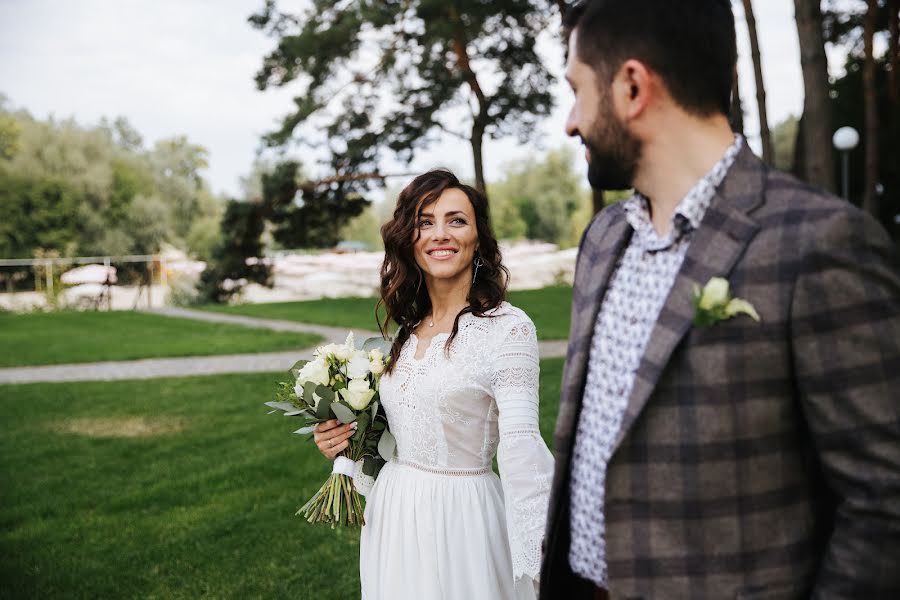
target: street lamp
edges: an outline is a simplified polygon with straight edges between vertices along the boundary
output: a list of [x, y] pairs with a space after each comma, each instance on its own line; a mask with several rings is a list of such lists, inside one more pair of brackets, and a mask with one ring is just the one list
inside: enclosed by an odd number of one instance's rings
[[843, 195], [845, 199], [849, 200], [849, 152], [855, 148], [859, 142], [859, 134], [853, 127], [846, 126], [838, 129], [833, 136], [833, 144], [837, 150], [841, 152], [842, 156], [842, 175]]

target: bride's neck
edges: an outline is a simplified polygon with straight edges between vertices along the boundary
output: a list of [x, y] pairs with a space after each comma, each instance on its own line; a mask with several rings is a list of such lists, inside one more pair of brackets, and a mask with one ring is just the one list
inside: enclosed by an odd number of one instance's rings
[[463, 286], [458, 284], [452, 285], [441, 284], [441, 282], [433, 282], [428, 289], [431, 305], [431, 315], [436, 321], [444, 318], [449, 314], [456, 315], [461, 310], [469, 304], [468, 297], [469, 289], [468, 285]]

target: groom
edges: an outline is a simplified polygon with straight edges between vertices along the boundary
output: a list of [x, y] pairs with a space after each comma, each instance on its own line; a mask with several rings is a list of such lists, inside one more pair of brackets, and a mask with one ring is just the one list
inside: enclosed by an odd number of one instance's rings
[[583, 236], [576, 271], [571, 332], [555, 441], [556, 462], [541, 581], [541, 599], [688, 599], [900, 598], [900, 264], [891, 241], [875, 221], [846, 202], [817, 191], [759, 161], [727, 121], [736, 57], [734, 22], [729, 0], [594, 0], [571, 8], [564, 22], [568, 38], [567, 78], [576, 95], [566, 131], [585, 143], [591, 184], [602, 189], [636, 188], [636, 195], [599, 213]]

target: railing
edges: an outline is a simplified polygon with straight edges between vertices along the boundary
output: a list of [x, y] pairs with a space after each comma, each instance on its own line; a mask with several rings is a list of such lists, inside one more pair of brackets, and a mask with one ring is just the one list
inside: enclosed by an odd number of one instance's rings
[[[53, 270], [54, 266], [62, 266], [76, 264], [94, 264], [101, 263], [108, 268], [114, 263], [145, 263], [149, 264], [150, 278], [152, 284], [153, 264], [159, 262], [159, 283], [163, 286], [167, 285], [166, 263], [167, 259], [161, 255], [125, 255], [123, 256], [64, 257], [20, 259], [0, 259], [0, 267], [35, 267], [42, 268], [47, 292], [52, 295], [54, 291], [54, 281]], [[34, 268], [35, 288], [40, 288], [38, 268]]]

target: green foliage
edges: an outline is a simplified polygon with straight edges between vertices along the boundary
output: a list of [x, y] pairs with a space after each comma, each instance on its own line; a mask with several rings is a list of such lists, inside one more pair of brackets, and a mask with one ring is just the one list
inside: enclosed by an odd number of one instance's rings
[[[568, 147], [549, 151], [542, 160], [530, 159], [508, 165], [504, 180], [491, 187], [491, 200], [495, 230], [501, 238], [525, 237], [547, 241], [566, 247], [577, 244], [582, 230], [592, 215], [590, 194], [581, 187], [582, 175], [575, 172], [573, 153]], [[573, 217], [577, 214], [579, 219], [573, 225]]]
[[[104, 119], [97, 127], [82, 127], [72, 120], [39, 122], [23, 111], [13, 112], [0, 102], [0, 193], [9, 216], [0, 227], [5, 235], [0, 240], [0, 256], [31, 257], [40, 249], [55, 250], [64, 255], [108, 255], [158, 252], [164, 242], [184, 249], [187, 239], [198, 240], [198, 235], [190, 235], [196, 222], [218, 221], [222, 204], [209, 193], [198, 171], [206, 167], [205, 150], [180, 137], [160, 141], [150, 150], [143, 150], [141, 137], [122, 116], [111, 124]], [[207, 249], [210, 241], [206, 237], [200, 247]]]
[[14, 118], [9, 115], [0, 114], [0, 160], [10, 160], [16, 155], [20, 148], [19, 139], [21, 128]]
[[178, 356], [194, 356], [288, 350], [296, 348], [307, 348], [322, 340], [318, 336], [250, 329], [245, 327], [172, 318], [135, 312], [63, 312], [24, 314], [0, 313], [0, 367], [78, 362], [118, 360]]
[[785, 172], [792, 172], [794, 168], [794, 163], [795, 145], [798, 131], [799, 119], [795, 116], [791, 115], [773, 128], [771, 133], [774, 156], [774, 167]]
[[[554, 4], [544, 0], [520, 0], [447, 2], [440, 0], [334, 2], [330, 0], [316, 0], [300, 15], [279, 12], [273, 0], [267, 0], [262, 10], [249, 18], [250, 23], [275, 38], [277, 46], [265, 59], [255, 81], [261, 90], [295, 84], [298, 88], [295, 111], [284, 118], [281, 128], [265, 137], [270, 145], [281, 146], [295, 140], [298, 127], [309, 122], [326, 134], [333, 155], [344, 160], [331, 162], [336, 173], [345, 174], [345, 169], [376, 172], [381, 150], [390, 150], [401, 160], [409, 161], [416, 150], [429, 145], [435, 131], [449, 129], [447, 121], [461, 122], [464, 132], [453, 131], [479, 148], [484, 135], [495, 138], [514, 134], [524, 141], [534, 133], [538, 121], [552, 110], [551, 77], [535, 53], [536, 38], [549, 24]], [[480, 156], [476, 158], [476, 173], [481, 171]]]
[[383, 241], [380, 232], [380, 228], [384, 222], [380, 216], [379, 209], [382, 207], [371, 204], [361, 214], [349, 220], [341, 229], [339, 233], [339, 238], [344, 241], [356, 241], [363, 242], [370, 251], [378, 251], [383, 250]]
[[41, 248], [57, 251], [62, 254], [70, 252], [77, 246], [81, 233], [77, 217], [78, 207], [84, 196], [70, 184], [55, 178], [37, 179], [12, 173], [0, 172], [0, 204], [3, 208], [3, 215], [0, 219], [0, 258], [32, 258], [35, 249]]
[[211, 259], [201, 276], [199, 288], [200, 296], [207, 301], [218, 303], [226, 302], [247, 283], [251, 281], [270, 286], [270, 268], [263, 262], [248, 264], [247, 257], [261, 257], [263, 253], [261, 235], [265, 226], [263, 204], [243, 202], [231, 200], [227, 205], [221, 224], [221, 239], [213, 249]]
[[275, 241], [288, 248], [325, 248], [334, 246], [341, 239], [340, 230], [352, 218], [360, 215], [369, 203], [362, 195], [365, 190], [365, 183], [350, 181], [338, 181], [326, 184], [300, 182], [300, 164], [294, 161], [287, 161], [277, 164], [273, 172], [262, 176], [263, 210], [274, 226], [272, 234]]

